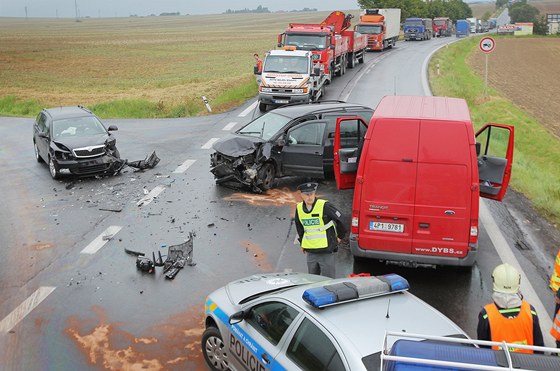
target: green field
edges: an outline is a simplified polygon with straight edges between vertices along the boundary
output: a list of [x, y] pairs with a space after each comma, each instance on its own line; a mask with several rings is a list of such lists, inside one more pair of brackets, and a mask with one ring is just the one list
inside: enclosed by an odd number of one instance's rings
[[[206, 112], [201, 96], [208, 98], [214, 112], [226, 111], [256, 94], [257, 88], [253, 74], [254, 52], [262, 54], [275, 47], [278, 34], [283, 32], [289, 22], [321, 22], [330, 12], [186, 16], [110, 18], [87, 18], [77, 22], [73, 19], [42, 19], [0, 18], [0, 115], [31, 116], [43, 107], [81, 104], [90, 108], [104, 118], [135, 117], [139, 118], [192, 116]], [[358, 10], [349, 13], [359, 14]]]

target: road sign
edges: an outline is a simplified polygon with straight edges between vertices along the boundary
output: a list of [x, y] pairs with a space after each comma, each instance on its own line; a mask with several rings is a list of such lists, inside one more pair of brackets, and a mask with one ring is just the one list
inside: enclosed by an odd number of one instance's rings
[[494, 39], [491, 37], [485, 37], [481, 39], [479, 45], [480, 50], [486, 53], [489, 53], [493, 51], [495, 47], [496, 44]]

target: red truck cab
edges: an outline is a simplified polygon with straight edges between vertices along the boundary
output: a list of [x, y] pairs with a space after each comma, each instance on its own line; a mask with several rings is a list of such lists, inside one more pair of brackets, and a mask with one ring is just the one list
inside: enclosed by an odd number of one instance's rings
[[341, 33], [350, 27], [350, 23], [351, 15], [346, 16], [343, 12], [336, 11], [331, 13], [321, 24], [290, 23], [288, 27], [283, 34], [278, 35], [278, 46], [293, 46], [300, 50], [310, 50], [316, 56], [315, 63], [320, 65], [323, 72], [329, 76], [330, 81], [334, 75], [342, 75], [346, 72], [347, 59], [347, 55], [350, 48], [348, 36]]
[[452, 20], [446, 17], [435, 17], [432, 24], [434, 34], [437, 38], [443, 36], [448, 37], [452, 35], [453, 33], [453, 25]]
[[467, 104], [463, 99], [440, 97], [387, 96], [382, 99], [369, 122], [365, 136], [350, 144], [345, 133], [352, 132], [356, 122], [363, 127], [366, 123], [354, 117], [337, 119], [334, 146], [334, 164], [337, 187], [344, 188], [355, 186], [352, 213], [350, 248], [355, 257], [370, 258], [406, 266], [473, 266], [478, 247], [479, 200], [483, 197], [501, 201], [505, 195], [510, 180], [513, 157], [514, 127], [489, 123], [475, 134]]

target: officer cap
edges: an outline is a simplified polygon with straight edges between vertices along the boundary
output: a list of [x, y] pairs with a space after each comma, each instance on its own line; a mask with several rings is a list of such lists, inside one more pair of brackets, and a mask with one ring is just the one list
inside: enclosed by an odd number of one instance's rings
[[304, 183], [298, 186], [297, 189], [302, 193], [312, 193], [316, 192], [318, 185], [318, 183], [310, 182], [306, 183]]

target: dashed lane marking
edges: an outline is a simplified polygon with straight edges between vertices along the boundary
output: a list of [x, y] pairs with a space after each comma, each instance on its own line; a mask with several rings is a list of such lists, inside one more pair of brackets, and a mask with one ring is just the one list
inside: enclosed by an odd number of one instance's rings
[[57, 288], [55, 287], [46, 286], [44, 287], [40, 287], [30, 296], [24, 301], [7, 316], [0, 322], [0, 335], [8, 333], [49, 295]]
[[174, 173], [179, 173], [177, 174], [183, 173], [197, 160], [186, 160], [185, 162], [176, 168], [173, 172]]
[[227, 124], [222, 130], [227, 131], [231, 130], [236, 124], [237, 126], [237, 122], [231, 122]]
[[114, 237], [115, 234], [119, 232], [123, 228], [120, 226], [110, 226], [81, 251], [82, 254], [94, 254], [106, 244], [110, 240]]
[[256, 101], [248, 107], [237, 116], [240, 117], [244, 117], [248, 115], [249, 113], [255, 109], [258, 103], [258, 101]]
[[219, 140], [219, 138], [212, 138], [202, 146], [201, 149], [208, 149], [212, 148], [212, 146], [215, 142]]
[[137, 206], [142, 206], [147, 205], [152, 202], [154, 198], [158, 197], [161, 192], [165, 189], [165, 186], [161, 185], [159, 185], [155, 187], [147, 194], [141, 199], [137, 202]]

